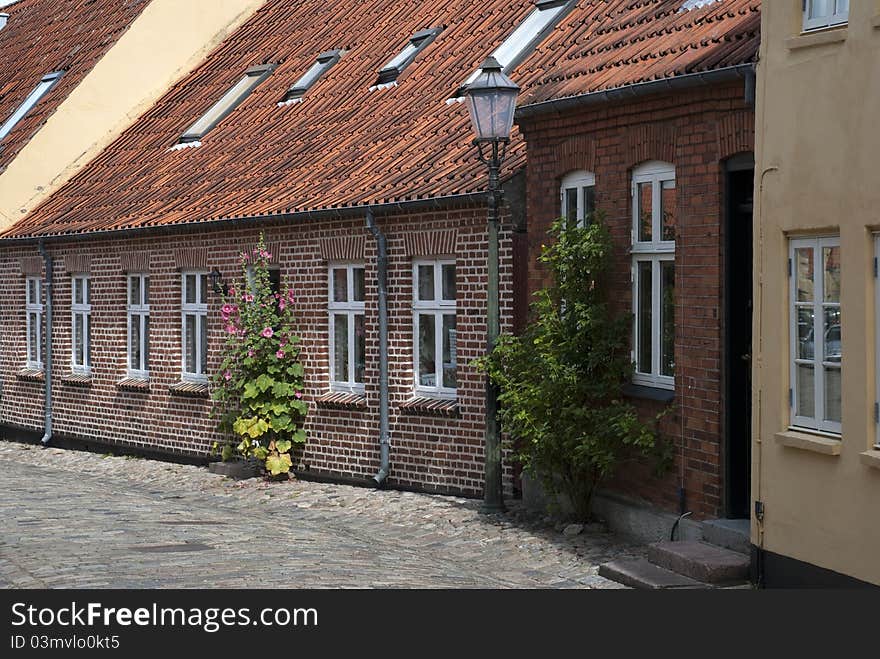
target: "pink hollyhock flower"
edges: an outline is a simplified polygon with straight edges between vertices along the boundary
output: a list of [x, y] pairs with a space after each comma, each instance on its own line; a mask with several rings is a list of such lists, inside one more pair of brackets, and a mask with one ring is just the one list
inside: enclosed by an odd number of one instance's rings
[[227, 317], [234, 313], [235, 309], [233, 305], [227, 303], [222, 306], [221, 311], [222, 314]]
[[244, 295], [244, 301], [248, 303], [252, 303], [254, 300], [254, 295], [248, 293]]
[[287, 299], [290, 304], [293, 304], [295, 300], [295, 297], [293, 289], [289, 289], [287, 295]]
[[276, 358], [281, 359], [283, 359], [285, 355], [284, 351], [282, 350], [278, 350], [276, 353]]
[[274, 332], [272, 328], [271, 327], [267, 327], [261, 332], [261, 336], [265, 338], [270, 338], [273, 336]]
[[234, 287], [230, 287], [228, 290], [228, 294], [231, 296], [235, 296], [236, 295], [236, 291]]
[[249, 349], [247, 353], [247, 356], [252, 358], [253, 356], [254, 358], [255, 353], [253, 349]]
[[224, 373], [224, 379], [228, 381], [231, 380], [232, 376], [231, 372], [228, 370], [227, 369]]
[[297, 391], [295, 394], [295, 396], [297, 399], [301, 399], [302, 397], [302, 393], [301, 391]]
[[282, 298], [281, 298], [278, 303], [279, 309], [283, 311], [286, 307], [287, 306], [285, 300]]
[[226, 328], [227, 333], [231, 335], [234, 335], [238, 333], [238, 330], [232, 325], [228, 325]]

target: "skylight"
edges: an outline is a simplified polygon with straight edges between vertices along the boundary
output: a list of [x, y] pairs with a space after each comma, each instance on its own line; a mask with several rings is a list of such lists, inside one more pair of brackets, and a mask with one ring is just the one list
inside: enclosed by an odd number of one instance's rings
[[698, 9], [713, 3], [717, 2], [719, 0], [686, 0], [682, 5], [678, 11], [680, 12], [685, 11], [689, 11], [694, 9]]
[[324, 52], [320, 54], [312, 65], [306, 72], [287, 92], [279, 105], [284, 105], [299, 102], [304, 95], [315, 83], [322, 76], [334, 65], [338, 62], [344, 51], [338, 49]]
[[403, 72], [405, 68], [411, 64], [422, 50], [429, 45], [442, 30], [442, 28], [433, 28], [420, 31], [414, 34], [402, 51], [386, 64], [379, 72], [379, 76], [376, 85], [384, 85], [396, 81], [397, 77]]
[[[502, 65], [505, 74], [510, 72], [547, 36], [558, 21], [570, 10], [574, 3], [570, 0], [540, 0], [535, 3], [535, 7], [517, 27], [491, 55]], [[478, 68], [465, 82], [460, 89], [456, 92], [455, 97], [461, 97], [466, 87], [473, 82], [480, 73]]]
[[237, 107], [272, 71], [276, 67], [272, 63], [250, 67], [238, 82], [231, 88], [203, 115], [184, 132], [179, 141], [180, 144], [197, 142]]
[[63, 74], [63, 71], [57, 71], [46, 75], [42, 78], [36, 87], [26, 98], [23, 102], [3, 124], [0, 128], [0, 142], [12, 131], [15, 126], [41, 99], [57, 82]]

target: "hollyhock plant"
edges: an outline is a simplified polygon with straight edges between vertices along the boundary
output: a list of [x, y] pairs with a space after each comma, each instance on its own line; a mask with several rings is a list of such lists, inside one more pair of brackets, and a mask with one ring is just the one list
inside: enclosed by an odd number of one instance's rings
[[216, 403], [213, 412], [219, 419], [220, 430], [229, 438], [223, 447], [217, 446], [224, 460], [236, 457], [261, 461], [270, 475], [289, 474], [293, 463], [290, 453], [294, 446], [306, 442], [306, 434], [303, 427], [308, 407], [301, 394], [304, 384], [304, 369], [300, 359], [300, 338], [293, 330], [294, 321], [293, 290], [288, 290], [283, 294], [274, 292], [270, 283], [268, 263], [271, 257], [261, 234], [258, 246], [250, 252], [241, 252], [241, 278], [230, 287], [219, 312], [228, 330], [222, 362], [213, 380], [212, 396]]

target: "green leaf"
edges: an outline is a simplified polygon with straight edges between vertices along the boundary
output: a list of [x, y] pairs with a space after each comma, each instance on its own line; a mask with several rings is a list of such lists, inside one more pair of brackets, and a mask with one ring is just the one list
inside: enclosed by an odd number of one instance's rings
[[285, 453], [289, 452], [292, 446], [291, 442], [287, 440], [280, 440], [276, 442], [276, 449], [281, 453]]
[[285, 414], [273, 418], [271, 424], [273, 430], [277, 432], [281, 432], [287, 429], [292, 419], [289, 415]]
[[285, 453], [280, 455], [276, 454], [270, 455], [266, 460], [266, 468], [270, 473], [271, 475], [276, 476], [282, 473], [289, 473], [292, 463], [290, 455]]
[[260, 460], [265, 460], [268, 455], [268, 450], [264, 447], [256, 447], [253, 452], [254, 457]]

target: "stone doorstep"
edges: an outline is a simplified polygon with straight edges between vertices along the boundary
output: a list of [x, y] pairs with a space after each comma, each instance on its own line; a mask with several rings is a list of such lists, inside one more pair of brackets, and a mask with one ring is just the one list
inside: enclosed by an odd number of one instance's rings
[[598, 575], [634, 588], [653, 590], [712, 588], [710, 586], [685, 576], [658, 566], [643, 558], [623, 560], [614, 561], [600, 565], [598, 571]]
[[706, 520], [701, 523], [702, 529], [702, 539], [707, 543], [732, 550], [746, 555], [750, 554], [751, 543], [750, 536], [750, 519], [715, 519], [713, 520]]
[[647, 557], [650, 562], [658, 566], [702, 582], [713, 584], [722, 584], [747, 581], [749, 576], [750, 560], [748, 556], [734, 551], [699, 541], [662, 541], [649, 545]]

